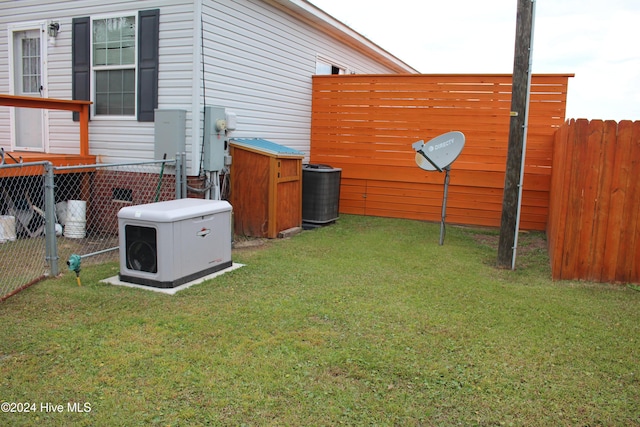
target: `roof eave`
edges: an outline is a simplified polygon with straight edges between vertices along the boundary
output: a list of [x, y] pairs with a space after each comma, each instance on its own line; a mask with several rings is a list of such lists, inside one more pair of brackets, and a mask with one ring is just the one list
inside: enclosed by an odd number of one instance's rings
[[312, 4], [305, 0], [263, 0], [266, 2], [312, 26], [326, 33], [377, 61], [398, 73], [407, 73], [414, 74], [420, 72], [415, 69], [351, 28]]

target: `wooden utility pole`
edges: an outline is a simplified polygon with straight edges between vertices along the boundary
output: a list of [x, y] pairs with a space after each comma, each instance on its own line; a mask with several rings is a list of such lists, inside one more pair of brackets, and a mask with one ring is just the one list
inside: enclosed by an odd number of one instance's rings
[[501, 268], [514, 268], [515, 262], [515, 251], [517, 243], [517, 229], [519, 225], [519, 216], [524, 156], [526, 144], [526, 135], [531, 69], [531, 63], [533, 23], [535, 0], [518, 0], [516, 34], [512, 88], [511, 114], [504, 191], [497, 265]]

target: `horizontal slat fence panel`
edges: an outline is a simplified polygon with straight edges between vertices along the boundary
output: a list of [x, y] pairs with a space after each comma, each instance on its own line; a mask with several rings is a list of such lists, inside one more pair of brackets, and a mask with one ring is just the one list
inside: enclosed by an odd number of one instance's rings
[[549, 224], [547, 232], [553, 279], [575, 279], [608, 282], [636, 283], [640, 281], [640, 161], [640, 122], [623, 121], [619, 122], [595, 120], [571, 120], [560, 129], [556, 136], [549, 210]]
[[[340, 211], [346, 213], [440, 221], [444, 174], [423, 171], [417, 167], [411, 143], [420, 140], [426, 141], [443, 133], [455, 130], [463, 132], [466, 138], [465, 149], [452, 167], [446, 221], [453, 223], [498, 227], [500, 223], [510, 119], [511, 89], [512, 75], [353, 75], [349, 76], [314, 76], [313, 81], [313, 105], [310, 162], [342, 168]], [[546, 228], [554, 132], [564, 124], [568, 78], [572, 75], [533, 75], [532, 80], [521, 228], [542, 230]]]

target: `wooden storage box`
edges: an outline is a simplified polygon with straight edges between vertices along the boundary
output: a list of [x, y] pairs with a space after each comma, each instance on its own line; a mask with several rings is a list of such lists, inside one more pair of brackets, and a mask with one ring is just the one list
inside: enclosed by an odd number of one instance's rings
[[230, 170], [230, 188], [229, 201], [233, 207], [234, 217], [234, 234], [245, 236], [275, 238], [283, 231], [302, 227], [302, 165], [303, 153], [285, 146], [261, 139], [232, 139], [229, 143], [229, 152], [232, 158]]

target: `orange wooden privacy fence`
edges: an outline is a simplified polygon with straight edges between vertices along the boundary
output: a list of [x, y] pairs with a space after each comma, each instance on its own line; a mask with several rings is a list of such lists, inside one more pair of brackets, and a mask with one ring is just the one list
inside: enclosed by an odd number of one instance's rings
[[[310, 162], [342, 168], [340, 212], [347, 213], [437, 221], [441, 213], [444, 173], [422, 171], [416, 165], [411, 144], [418, 140], [426, 141], [445, 132], [456, 130], [465, 133], [466, 144], [462, 154], [452, 166], [446, 221], [453, 223], [498, 227], [500, 223], [509, 129], [512, 75], [351, 75], [347, 76], [314, 76], [313, 81], [313, 106]], [[532, 81], [521, 228], [544, 230], [547, 222], [554, 132], [564, 124], [568, 78], [573, 75], [534, 75]]]
[[620, 122], [595, 120], [572, 120], [563, 126], [556, 135], [553, 165], [548, 234], [549, 251], [554, 279], [580, 279], [604, 282], [640, 282], [640, 122], [624, 121]]

